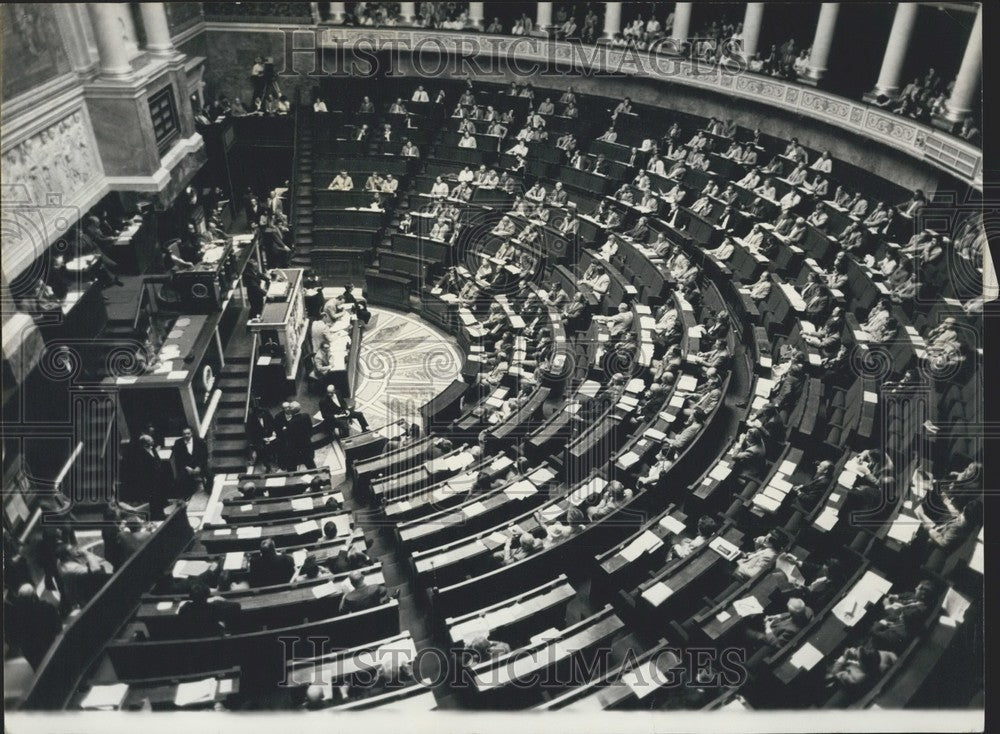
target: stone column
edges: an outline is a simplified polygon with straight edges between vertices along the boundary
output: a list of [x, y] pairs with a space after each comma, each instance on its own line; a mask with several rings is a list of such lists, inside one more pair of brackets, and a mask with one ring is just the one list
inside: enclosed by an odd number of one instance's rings
[[472, 24], [481, 29], [484, 25], [484, 2], [469, 2], [469, 19]]
[[817, 25], [812, 45], [812, 49], [808, 65], [803, 75], [798, 78], [800, 82], [808, 85], [815, 86], [823, 79], [828, 68], [829, 55], [832, 44], [839, 8], [839, 3], [822, 3]]
[[408, 25], [413, 25], [416, 21], [416, 3], [412, 2], [402, 2], [400, 5], [400, 14], [402, 23]]
[[880, 94], [893, 98], [897, 97], [900, 90], [902, 72], [909, 44], [915, 24], [919, 8], [917, 3], [900, 2], [898, 3], [876, 86], [869, 95], [872, 99]]
[[676, 3], [673, 27], [671, 37], [679, 45], [687, 41], [689, 32], [692, 9], [692, 2], [679, 2]]
[[764, 3], [760, 2], [748, 2], [746, 7], [743, 25], [742, 41], [743, 49], [743, 57], [748, 60], [752, 58], [757, 53], [764, 9]]
[[982, 5], [980, 5], [954, 85], [953, 90], [942, 115], [940, 124], [936, 122], [940, 127], [949, 127], [961, 122], [973, 109], [981, 79], [983, 56]]
[[605, 8], [603, 38], [608, 39], [612, 38], [621, 31], [621, 18], [622, 2], [605, 2]]
[[91, 19], [100, 59], [99, 68], [102, 76], [127, 76], [132, 70], [129, 61], [129, 54], [120, 27], [118, 10], [113, 3], [88, 3], [87, 7]]
[[346, 16], [346, 6], [344, 2], [331, 2], [329, 5], [329, 20], [335, 23], [343, 23]]
[[139, 3], [142, 20], [146, 38], [146, 50], [153, 54], [160, 55], [171, 55], [175, 50], [172, 42], [164, 4], [160, 2], [153, 3]]
[[536, 12], [536, 28], [541, 31], [548, 33], [552, 28], [552, 2], [538, 2]]

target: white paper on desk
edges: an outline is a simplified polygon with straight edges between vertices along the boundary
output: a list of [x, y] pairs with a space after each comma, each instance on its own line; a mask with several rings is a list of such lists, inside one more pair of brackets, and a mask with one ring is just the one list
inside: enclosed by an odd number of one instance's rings
[[762, 397], [768, 397], [776, 384], [773, 380], [766, 378], [758, 378], [755, 385], [755, 394]]
[[170, 601], [165, 601], [163, 602], [158, 602], [155, 607], [157, 611], [165, 611], [173, 609], [174, 603]]
[[286, 477], [267, 477], [265, 480], [265, 487], [273, 487], [284, 486], [286, 482]]
[[306, 534], [312, 531], [319, 529], [318, 523], [314, 520], [308, 520], [294, 525], [295, 534], [301, 535]]
[[721, 623], [725, 622], [733, 616], [728, 612], [724, 610], [715, 615], [716, 620]]
[[658, 582], [643, 592], [642, 597], [648, 601], [652, 606], [656, 607], [660, 605], [673, 594], [673, 590], [666, 584], [662, 582]]
[[783, 494], [787, 494], [791, 489], [793, 485], [786, 479], [780, 476], [776, 476], [771, 481], [768, 486], [777, 490]]
[[492, 462], [489, 468], [491, 472], [498, 473], [505, 470], [513, 464], [512, 459], [506, 455], [502, 455]]
[[805, 670], [811, 670], [823, 657], [823, 653], [816, 648], [811, 643], [806, 642], [790, 657], [789, 662], [796, 667]]
[[493, 542], [501, 545], [505, 545], [510, 536], [502, 532], [497, 531], [492, 533], [488, 537], [488, 539]]
[[668, 531], [675, 535], [682, 534], [685, 529], [685, 524], [670, 515], [666, 515], [659, 521], [659, 525]]
[[691, 375], [683, 375], [676, 381], [676, 389], [687, 392], [693, 392], [698, 386], [698, 382], [697, 378]]
[[556, 474], [551, 469], [546, 466], [543, 466], [530, 474], [529, 478], [536, 486], [541, 485], [555, 478]]
[[643, 435], [644, 437], [654, 441], [661, 441], [666, 438], [666, 434], [663, 432], [654, 428], [650, 428], [645, 431]]
[[719, 462], [711, 471], [708, 476], [717, 481], [723, 481], [732, 473], [732, 466], [726, 462]]
[[212, 531], [215, 536], [224, 536], [231, 535], [233, 531], [233, 528], [219, 528]]
[[618, 459], [618, 464], [620, 468], [627, 469], [639, 462], [640, 456], [631, 451], [627, 452]]
[[860, 601], [854, 594], [854, 589], [850, 593], [838, 602], [832, 610], [832, 614], [838, 618], [844, 625], [849, 627], [854, 625], [864, 616], [866, 605]]
[[780, 465], [778, 469], [778, 473], [786, 475], [792, 475], [798, 466], [793, 462], [789, 460], [784, 460]]
[[849, 488], [853, 487], [858, 477], [856, 473], [847, 469], [844, 469], [838, 479], [838, 483], [843, 486]]
[[337, 589], [333, 581], [328, 581], [328, 582], [312, 587], [311, 591], [314, 597], [318, 599], [333, 595]]
[[251, 526], [249, 527], [240, 527], [236, 528], [236, 536], [239, 538], [256, 538], [261, 537], [262, 529], [260, 526]]
[[781, 501], [772, 498], [762, 493], [757, 493], [752, 499], [753, 504], [768, 512], [772, 513], [777, 511], [781, 504]]
[[966, 611], [972, 602], [968, 599], [958, 592], [952, 587], [950, 587], [942, 603], [942, 610], [946, 613], [948, 618], [954, 620], [958, 623], [964, 622], [964, 618]]
[[685, 397], [674, 393], [671, 397], [668, 403], [668, 407], [679, 408], [683, 407], [685, 401]]
[[753, 595], [733, 601], [733, 605], [734, 609], [740, 617], [744, 617], [753, 615], [762, 614], [764, 610], [759, 601]]
[[540, 514], [545, 520], [550, 522], [561, 516], [564, 512], [559, 505], [550, 505], [541, 511]]
[[620, 681], [629, 687], [639, 700], [643, 699], [666, 682], [666, 677], [656, 666], [655, 658], [622, 675]]
[[627, 561], [631, 562], [637, 559], [642, 554], [644, 550], [641, 539], [637, 538], [637, 539], [628, 544], [620, 553], [621, 557]]
[[704, 334], [704, 325], [699, 324], [693, 327], [692, 327], [687, 330], [687, 336], [695, 338], [701, 338]]
[[292, 553], [292, 557], [294, 564], [296, 568], [301, 568], [304, 563], [306, 559], [308, 554], [306, 549], [299, 549]]
[[174, 702], [176, 706], [180, 707], [212, 701], [214, 701], [217, 688], [217, 683], [215, 678], [207, 678], [197, 681], [185, 682], [178, 684]]
[[465, 506], [463, 511], [466, 517], [473, 517], [484, 513], [487, 511], [487, 507], [480, 502], [475, 502]]
[[888, 531], [887, 536], [905, 545], [910, 543], [915, 535], [920, 524], [916, 519], [907, 515], [899, 515], [891, 525]]
[[625, 389], [625, 392], [635, 394], [642, 393], [645, 389], [645, 384], [643, 380], [639, 378], [634, 378], [629, 381]]
[[115, 710], [119, 708], [128, 692], [129, 686], [125, 682], [111, 685], [97, 685], [92, 687], [80, 704], [81, 709], [93, 710], [98, 709]]
[[878, 398], [877, 393], [870, 391], [863, 391], [863, 398], [864, 402], [874, 403], [878, 403]]
[[291, 499], [291, 508], [296, 511], [308, 511], [314, 509], [314, 501], [312, 497], [300, 497]]
[[250, 504], [246, 504], [239, 507], [240, 512], [248, 512], [253, 510], [253, 506], [252, 503]]
[[826, 506], [813, 523], [818, 528], [825, 531], [829, 531], [837, 524], [838, 518], [838, 512], [833, 508]]
[[651, 531], [647, 530], [636, 540], [641, 543], [642, 549], [646, 552], [651, 552], [663, 546], [663, 540]]
[[226, 554], [223, 564], [223, 570], [228, 571], [238, 571], [242, 569], [244, 563], [245, 557], [242, 552], [230, 552]]
[[396, 503], [396, 505], [400, 511], [406, 512], [411, 511], [412, 507], [411, 503], [407, 500], [403, 500]]
[[174, 566], [172, 573], [173, 578], [185, 578], [198, 576], [206, 572], [211, 566], [210, 562], [199, 560], [179, 560]]
[[785, 554], [779, 554], [776, 560], [776, 569], [784, 573], [787, 579], [792, 583], [796, 585], [801, 586], [805, 584], [805, 579], [798, 566], [785, 558]]
[[217, 696], [224, 696], [232, 693], [234, 689], [234, 679], [230, 678], [223, 678], [218, 681], [217, 691], [216, 692]]

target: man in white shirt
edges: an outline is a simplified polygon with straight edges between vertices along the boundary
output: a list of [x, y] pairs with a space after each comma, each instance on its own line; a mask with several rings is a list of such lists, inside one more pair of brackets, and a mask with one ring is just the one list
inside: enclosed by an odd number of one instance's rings
[[606, 294], [610, 287], [610, 277], [601, 265], [596, 265], [594, 275], [588, 279], [581, 279], [580, 283], [589, 286], [593, 292], [599, 296]]
[[449, 189], [448, 184], [444, 182], [441, 176], [438, 176], [430, 192], [432, 197], [437, 198], [446, 198], [449, 194]]
[[467, 165], [458, 175], [458, 181], [461, 183], [470, 183], [475, 180], [478, 182], [485, 173], [485, 166], [480, 166], [480, 170], [477, 175], [473, 173]]
[[811, 169], [827, 173], [830, 173], [832, 169], [832, 161], [830, 157], [829, 151], [823, 151], [822, 155], [811, 165]]
[[429, 102], [429, 96], [422, 86], [418, 86], [411, 97], [411, 101], [416, 102]]
[[472, 149], [477, 149], [477, 142], [475, 137], [467, 132], [466, 132], [460, 140], [457, 146], [461, 148]]
[[783, 211], [787, 211], [798, 205], [801, 201], [801, 197], [795, 189], [791, 189], [780, 199], [779, 203]]
[[314, 102], [313, 108], [315, 112], [324, 112], [324, 113], [328, 111], [326, 104], [322, 98], [317, 98]]
[[399, 182], [394, 178], [392, 174], [387, 174], [382, 184], [382, 192], [392, 194], [396, 192], [398, 188]]
[[341, 171], [331, 182], [328, 187], [329, 190], [344, 191], [349, 191], [353, 190], [353, 181], [349, 174], [345, 171]]
[[633, 311], [627, 303], [622, 302], [618, 306], [618, 311], [615, 315], [609, 316], [595, 316], [592, 320], [608, 324], [611, 337], [616, 337], [628, 331], [631, 327], [634, 317]]
[[526, 156], [528, 153], [528, 149], [524, 142], [519, 140], [506, 152], [511, 155], [522, 157]]
[[401, 154], [406, 157], [419, 157], [419, 150], [412, 142], [408, 141], [402, 146]]
[[524, 195], [526, 199], [536, 203], [542, 203], [545, 198], [546, 190], [541, 184], [536, 182]]

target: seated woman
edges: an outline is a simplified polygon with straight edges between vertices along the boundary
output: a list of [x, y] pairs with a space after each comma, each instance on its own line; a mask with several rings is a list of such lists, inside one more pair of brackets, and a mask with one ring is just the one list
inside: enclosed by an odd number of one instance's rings
[[795, 570], [788, 572], [780, 570], [771, 571], [771, 577], [776, 580], [777, 588], [772, 594], [772, 602], [783, 604], [790, 598], [800, 598], [814, 609], [821, 609], [831, 600], [841, 588], [843, 583], [843, 571], [839, 561], [835, 558], [824, 558], [817, 561], [804, 561], [787, 552], [779, 555], [778, 561]]
[[504, 565], [516, 562], [525, 558], [542, 549], [543, 545], [542, 541], [531, 534], [514, 532], [508, 538], [502, 549], [494, 553], [494, 558]]

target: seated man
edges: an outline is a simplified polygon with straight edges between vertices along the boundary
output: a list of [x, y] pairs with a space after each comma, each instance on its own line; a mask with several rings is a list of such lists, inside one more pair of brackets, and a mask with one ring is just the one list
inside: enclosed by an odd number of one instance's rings
[[742, 553], [737, 562], [735, 574], [738, 579], [745, 581], [756, 577], [763, 573], [771, 570], [774, 566], [778, 553], [785, 549], [786, 544], [784, 532], [777, 529], [764, 536], [760, 536], [754, 540], [754, 551]]
[[348, 578], [353, 589], [343, 596], [340, 607], [340, 613], [346, 614], [373, 608], [385, 603], [389, 600], [390, 595], [386, 587], [382, 584], [374, 585], [368, 585], [363, 574], [359, 571], [353, 571]]
[[278, 553], [273, 539], [266, 539], [261, 542], [259, 554], [252, 556], [249, 565], [249, 583], [252, 588], [282, 584], [289, 582], [295, 571], [295, 563], [290, 555]]
[[368, 423], [363, 414], [358, 411], [347, 408], [339, 398], [334, 385], [327, 385], [326, 394], [319, 402], [319, 410], [324, 420], [324, 428], [341, 437], [349, 435], [349, 422], [356, 420], [362, 431], [368, 431]]
[[813, 618], [813, 612], [801, 598], [790, 598], [787, 603], [787, 611], [779, 614], [765, 616], [763, 620], [764, 624], [764, 631], [748, 630], [746, 634], [749, 639], [757, 641], [774, 648], [780, 647], [787, 643], [807, 625]]
[[181, 636], [191, 638], [215, 637], [225, 632], [227, 626], [237, 617], [241, 607], [238, 602], [226, 600], [218, 596], [209, 598], [209, 589], [204, 583], [196, 582], [191, 587], [188, 601], [184, 602], [177, 611], [177, 617], [181, 626]]
[[596, 520], [611, 514], [617, 509], [631, 500], [633, 496], [633, 491], [627, 488], [619, 481], [616, 480], [611, 482], [596, 505], [592, 506], [587, 509], [587, 515], [590, 520]]
[[352, 191], [354, 186], [351, 176], [345, 171], [341, 171], [331, 182], [328, 187], [329, 190], [344, 191]]

